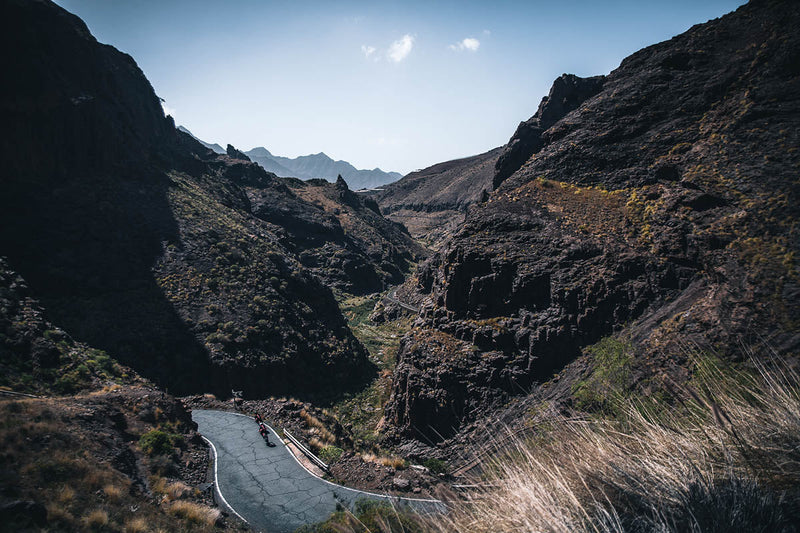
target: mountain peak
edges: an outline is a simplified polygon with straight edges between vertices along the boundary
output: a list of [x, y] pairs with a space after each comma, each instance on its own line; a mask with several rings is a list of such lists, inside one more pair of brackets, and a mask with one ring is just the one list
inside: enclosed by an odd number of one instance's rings
[[259, 147], [246, 152], [251, 159], [267, 170], [274, 173], [280, 177], [293, 177], [305, 180], [319, 178], [335, 183], [339, 174], [346, 180], [352, 190], [377, 187], [400, 179], [402, 175], [395, 172], [385, 172], [377, 168], [373, 170], [359, 170], [350, 163], [343, 160], [335, 160], [323, 152], [291, 158], [274, 155], [264, 148]]
[[237, 149], [230, 144], [228, 144], [226, 150], [227, 155], [233, 159], [237, 159], [246, 161], [251, 162], [250, 158], [242, 152]]
[[263, 157], [273, 157], [273, 154], [269, 150], [264, 147], [256, 147], [245, 153], [250, 156]]

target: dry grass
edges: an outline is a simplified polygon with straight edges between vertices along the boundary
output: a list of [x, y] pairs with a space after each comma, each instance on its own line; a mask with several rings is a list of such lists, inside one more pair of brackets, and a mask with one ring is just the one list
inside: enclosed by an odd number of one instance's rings
[[325, 428], [324, 424], [317, 418], [310, 413], [306, 409], [302, 409], [299, 414], [309, 428], [317, 427], [318, 428]]
[[220, 517], [220, 511], [216, 509], [192, 502], [180, 500], [182, 501], [176, 501], [169, 505], [166, 509], [169, 514], [181, 518], [190, 523], [212, 527]]
[[145, 533], [150, 531], [147, 521], [142, 518], [136, 518], [130, 520], [126, 522], [123, 529], [124, 533]]
[[116, 485], [112, 484], [108, 484], [103, 487], [103, 493], [108, 500], [113, 503], [116, 503], [120, 501], [125, 491], [120, 487]]
[[194, 489], [183, 483], [178, 481], [176, 481], [168, 485], [165, 490], [165, 494], [168, 501], [173, 501], [182, 499], [190, 496], [194, 494]]
[[88, 514], [83, 520], [86, 527], [90, 529], [98, 529], [107, 526], [109, 522], [108, 514], [105, 510], [101, 509], [95, 509]]
[[150, 486], [152, 491], [158, 494], [166, 494], [168, 484], [168, 480], [166, 478], [158, 476], [151, 476], [149, 479]]
[[327, 429], [323, 422], [316, 417], [309, 413], [306, 409], [302, 409], [299, 414], [303, 420], [310, 429], [310, 433], [314, 436], [311, 440], [322, 441], [323, 444], [318, 447], [321, 447], [327, 444], [334, 444], [336, 441], [335, 435]]
[[493, 460], [484, 465], [483, 488], [454, 503], [454, 512], [436, 519], [431, 527], [438, 532], [467, 531], [481, 532], [510, 531], [581, 531], [604, 532], [643, 531], [786, 531], [797, 511], [800, 479], [800, 397], [798, 376], [784, 365], [775, 365], [768, 370], [754, 358], [759, 375], [724, 372], [714, 364], [700, 368], [694, 388], [684, 388], [677, 406], [653, 412], [632, 401], [628, 401], [619, 420], [552, 419], [553, 431], [530, 442], [518, 440], [504, 446]]
[[311, 437], [308, 442], [312, 450], [317, 451], [324, 447], [325, 443], [319, 439], [315, 437]]
[[108, 385], [103, 386], [101, 389], [94, 391], [88, 393], [88, 396], [92, 397], [93, 396], [101, 396], [121, 389], [123, 387], [117, 383], [113, 383]]
[[75, 492], [73, 488], [69, 485], [64, 485], [57, 491], [57, 500], [59, 503], [68, 504], [74, 500], [75, 496]]
[[86, 473], [81, 481], [83, 485], [91, 490], [96, 490], [104, 487], [112, 482], [112, 477], [111, 472], [106, 469], [100, 468], [94, 465], [90, 465]]
[[398, 469], [404, 469], [407, 465], [406, 461], [400, 457], [384, 456], [380, 456], [370, 453], [361, 454], [362, 459], [367, 462], [370, 462], [393, 468]]
[[66, 508], [53, 502], [49, 502], [46, 507], [48, 522], [53, 523], [70, 524], [74, 523], [75, 518]]

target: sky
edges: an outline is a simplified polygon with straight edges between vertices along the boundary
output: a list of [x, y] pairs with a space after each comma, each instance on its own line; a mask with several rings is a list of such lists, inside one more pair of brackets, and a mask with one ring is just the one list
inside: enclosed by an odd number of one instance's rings
[[533, 115], [555, 78], [566, 72], [586, 76], [610, 73], [627, 56], [641, 48], [671, 38], [694, 25], [720, 16], [745, 3], [740, 0], [472, 1], [406, 0], [402, 2], [207, 0], [56, 0], [57, 4], [82, 18], [96, 38], [133, 56], [176, 121], [204, 140], [247, 150], [262, 145], [276, 155], [292, 157], [321, 152], [359, 167], [405, 173], [439, 162], [481, 153], [506, 143], [519, 123]]

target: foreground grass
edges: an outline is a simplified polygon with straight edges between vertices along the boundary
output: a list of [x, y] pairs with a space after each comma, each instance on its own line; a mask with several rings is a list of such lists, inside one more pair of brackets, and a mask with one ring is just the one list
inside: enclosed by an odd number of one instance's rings
[[614, 417], [549, 415], [543, 417], [538, 432], [526, 438], [511, 438], [497, 444], [496, 452], [482, 464], [482, 474], [473, 480], [480, 488], [469, 493], [451, 497], [449, 514], [425, 518], [388, 515], [379, 521], [361, 520], [360, 514], [340, 513], [311, 531], [366, 532], [424, 531], [428, 533], [477, 532], [724, 532], [733, 531], [794, 532], [800, 522], [800, 376], [786, 364], [767, 357], [750, 356], [755, 371], [737, 371], [709, 357], [698, 359], [691, 383], [674, 389], [675, 402], [669, 405], [646, 402], [629, 397], [618, 400]]
[[757, 373], [733, 372], [706, 361], [693, 383], [677, 391], [676, 405], [654, 409], [629, 398], [622, 403], [616, 419], [557, 418], [547, 421], [550, 429], [544, 436], [503, 445], [494, 459], [484, 465], [483, 489], [453, 503], [453, 512], [428, 525], [433, 531], [543, 531], [642, 532], [649, 531], [793, 531], [800, 520], [800, 400], [798, 375], [782, 364], [765, 365], [753, 357]]

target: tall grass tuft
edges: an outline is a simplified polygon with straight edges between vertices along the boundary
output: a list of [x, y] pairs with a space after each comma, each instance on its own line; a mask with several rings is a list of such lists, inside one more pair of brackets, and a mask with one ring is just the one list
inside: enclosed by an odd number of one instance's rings
[[165, 510], [170, 514], [179, 517], [190, 523], [196, 524], [204, 526], [213, 527], [220, 517], [221, 513], [219, 510], [196, 503], [183, 500], [179, 500], [170, 504]]
[[692, 384], [675, 389], [675, 405], [654, 407], [632, 399], [623, 400], [616, 420], [554, 417], [546, 434], [502, 444], [492, 459], [484, 462], [480, 488], [452, 502], [452, 512], [432, 519], [429, 527], [438, 532], [468, 531], [475, 532], [518, 531], [556, 532], [571, 531], [600, 532], [688, 531], [693, 532], [752, 531], [794, 531], [793, 524], [800, 523], [800, 398], [798, 375], [785, 364], [752, 357], [755, 373], [737, 372], [707, 357], [698, 367]]

